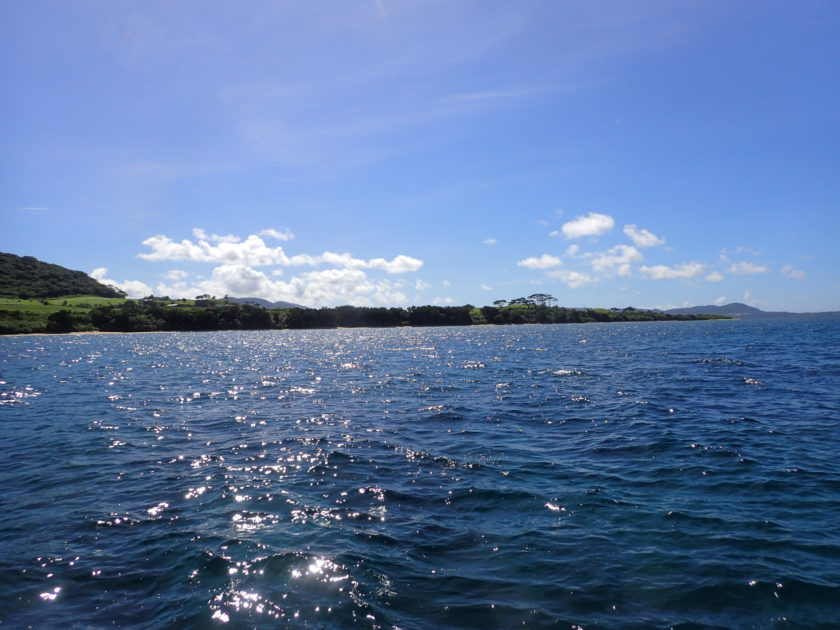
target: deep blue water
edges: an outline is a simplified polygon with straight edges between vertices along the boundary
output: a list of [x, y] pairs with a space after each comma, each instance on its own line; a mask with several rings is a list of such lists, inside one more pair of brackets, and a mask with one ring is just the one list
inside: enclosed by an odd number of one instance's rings
[[6, 337], [0, 340], [0, 623], [8, 628], [482, 628], [840, 628], [840, 320], [781, 320], [500, 327]]

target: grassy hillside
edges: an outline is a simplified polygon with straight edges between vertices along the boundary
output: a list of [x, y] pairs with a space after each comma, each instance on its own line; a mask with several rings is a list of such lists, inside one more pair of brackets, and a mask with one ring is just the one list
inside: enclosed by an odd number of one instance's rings
[[49, 298], [73, 295], [84, 295], [108, 298], [121, 298], [125, 296], [118, 290], [100, 283], [83, 272], [71, 270], [58, 265], [43, 262], [29, 256], [23, 257], [7, 253], [0, 253], [0, 297], [28, 299]]
[[0, 297], [0, 334], [43, 332], [49, 329], [49, 319], [60, 311], [67, 311], [79, 320], [80, 324], [75, 326], [70, 330], [93, 330], [86, 317], [94, 308], [104, 306], [114, 306], [126, 302], [125, 298], [109, 298], [91, 295], [86, 296], [64, 297], [49, 299], [28, 299]]

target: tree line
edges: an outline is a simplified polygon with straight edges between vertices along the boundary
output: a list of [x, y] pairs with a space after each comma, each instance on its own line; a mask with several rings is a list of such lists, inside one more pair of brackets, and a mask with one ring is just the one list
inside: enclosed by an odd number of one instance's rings
[[258, 306], [211, 300], [202, 297], [201, 306], [173, 303], [166, 299], [127, 300], [121, 304], [97, 306], [88, 312], [61, 310], [50, 315], [43, 332], [66, 332], [90, 330], [122, 332], [287, 329], [423, 326], [462, 326], [488, 324], [548, 324], [567, 323], [684, 320], [719, 318], [720, 316], [696, 315], [676, 315], [655, 311], [639, 310], [629, 307], [622, 309], [580, 309], [550, 306], [547, 299], [539, 303], [525, 304], [512, 300], [502, 305], [475, 307], [471, 305], [456, 306], [366, 307], [348, 305], [315, 309], [290, 308], [268, 309]]

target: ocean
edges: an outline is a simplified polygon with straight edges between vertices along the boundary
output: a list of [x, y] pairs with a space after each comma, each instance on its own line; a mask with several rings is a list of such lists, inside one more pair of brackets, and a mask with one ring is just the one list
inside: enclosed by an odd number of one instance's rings
[[772, 320], [540, 325], [533, 326], [34, 336], [0, 338], [0, 628], [354, 628], [418, 630], [445, 628], [837, 628], [840, 616], [840, 320]]

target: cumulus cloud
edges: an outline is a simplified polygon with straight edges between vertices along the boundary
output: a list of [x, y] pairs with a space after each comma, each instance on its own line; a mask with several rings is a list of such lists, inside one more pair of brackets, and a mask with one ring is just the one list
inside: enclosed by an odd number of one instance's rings
[[481, 289], [485, 291], [492, 291], [493, 289], [492, 287], [486, 284], [482, 283], [480, 286]]
[[727, 302], [727, 298], [725, 296], [721, 296], [714, 300], [714, 304], [718, 306], [720, 306], [726, 303]]
[[636, 247], [641, 248], [645, 248], [663, 245], [666, 239], [658, 237], [646, 229], [639, 229], [635, 224], [629, 224], [624, 226], [623, 231], [626, 236], [631, 239]]
[[721, 273], [717, 271], [713, 271], [704, 278], [710, 282], [719, 282], [724, 280], [726, 278]]
[[786, 264], [788, 265], [783, 266], [781, 271], [783, 275], [789, 278], [799, 279], [803, 279], [806, 275], [805, 271], [797, 269], [791, 264]]
[[[304, 254], [288, 256], [282, 247], [268, 247], [259, 234], [252, 234], [243, 240], [233, 235], [208, 235], [203, 229], [197, 228], [192, 231], [196, 241], [187, 239], [177, 242], [164, 235], [155, 235], [142, 242], [152, 251], [137, 255], [146, 261], [184, 261], [255, 266], [279, 265], [284, 266], [316, 266], [324, 264], [351, 269], [378, 269], [390, 274], [398, 274], [416, 271], [424, 265], [422, 260], [401, 254], [390, 260], [379, 258], [367, 260], [358, 259], [347, 253], [324, 252], [318, 255]], [[282, 233], [272, 230], [263, 230], [260, 234], [287, 240], [292, 237], [290, 233]]]
[[235, 264], [224, 264], [214, 268], [209, 278], [187, 282], [183, 281], [172, 284], [161, 283], [156, 288], [156, 293], [180, 297], [189, 297], [205, 293], [218, 296], [231, 295], [242, 297], [258, 297], [274, 301], [281, 300], [313, 306], [348, 304], [363, 306], [379, 304], [402, 304], [407, 301], [402, 281], [378, 280], [370, 278], [365, 271], [358, 269], [328, 269], [305, 272], [285, 280], [272, 279], [264, 272], [245, 265]]
[[143, 282], [134, 280], [128, 280], [120, 282], [107, 278], [108, 270], [104, 267], [99, 267], [90, 272], [89, 276], [103, 284], [116, 287], [126, 292], [128, 298], [138, 298], [146, 296], [152, 293], [151, 287]]
[[414, 287], [416, 291], [421, 291], [432, 287], [432, 285], [422, 280], [418, 279], [415, 284], [415, 287]]
[[664, 279], [693, 278], [698, 276], [704, 271], [704, 265], [694, 262], [676, 265], [671, 267], [665, 265], [645, 266], [640, 267], [640, 271], [646, 276], [652, 279]]
[[420, 269], [424, 263], [422, 260], [405, 255], [399, 255], [390, 261], [380, 258], [373, 259], [367, 262], [367, 267], [373, 269], [380, 269], [385, 271], [390, 274], [398, 274], [416, 271]]
[[551, 232], [551, 236], [563, 236], [569, 239], [578, 238], [588, 236], [597, 236], [605, 233], [609, 231], [614, 227], [615, 221], [611, 216], [604, 214], [592, 212], [586, 215], [579, 216], [573, 220], [563, 224], [560, 231]]
[[437, 305], [448, 304], [446, 305], [454, 304], [454, 300], [450, 297], [435, 297], [432, 301], [433, 305]]
[[641, 254], [635, 247], [626, 245], [619, 245], [597, 254], [592, 258], [592, 266], [595, 271], [602, 274], [610, 276], [629, 276], [631, 269], [631, 263], [641, 261], [643, 258]]
[[165, 261], [184, 261], [261, 266], [273, 264], [290, 265], [290, 260], [281, 247], [269, 248], [258, 235], [250, 235], [243, 242], [236, 237], [209, 237], [200, 230], [195, 230], [196, 241], [187, 239], [177, 242], [164, 235], [156, 235], [144, 240], [142, 244], [150, 249], [150, 252], [138, 254], [139, 258], [152, 262]]
[[[313, 306], [348, 304], [358, 305], [401, 304], [407, 301], [405, 294], [406, 281], [377, 279], [374, 272], [396, 275], [417, 271], [425, 262], [402, 253], [390, 259], [383, 258], [359, 259], [350, 254], [327, 251], [319, 254], [300, 253], [292, 255], [279, 246], [273, 247], [266, 244], [265, 238], [289, 242], [294, 237], [289, 230], [281, 231], [271, 228], [246, 236], [208, 234], [204, 229], [195, 228], [191, 238], [177, 241], [163, 234], [153, 236], [143, 241], [146, 251], [137, 255], [141, 259], [154, 262], [177, 261], [214, 264], [210, 277], [195, 276], [191, 278], [187, 272], [176, 269], [166, 272], [155, 290], [157, 294], [185, 297], [201, 294], [258, 297], [274, 301], [281, 300]], [[282, 267], [323, 267], [287, 277]], [[416, 291], [431, 287], [427, 283], [417, 282]], [[143, 295], [152, 293], [148, 285], [142, 284]], [[259, 267], [274, 267], [264, 272]]]
[[557, 270], [546, 273], [548, 276], [558, 279], [565, 283], [571, 288], [578, 288], [583, 285], [592, 283], [597, 281], [597, 279], [589, 274], [571, 270]]
[[483, 243], [486, 245], [494, 245], [498, 242], [495, 238], [489, 237], [485, 239], [484, 239]]
[[518, 266], [534, 269], [546, 269], [563, 265], [562, 264], [562, 260], [558, 257], [546, 254], [543, 254], [538, 257], [530, 257], [517, 262]]
[[757, 265], [743, 261], [732, 263], [729, 269], [730, 273], [741, 274], [752, 274], [765, 273], [769, 271], [768, 267], [761, 265]]

